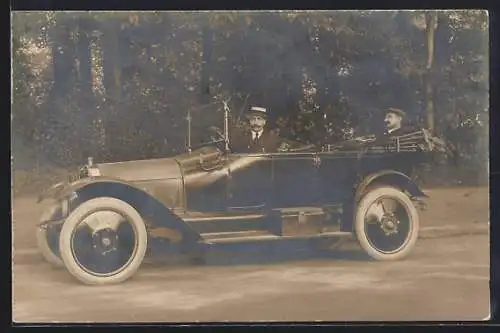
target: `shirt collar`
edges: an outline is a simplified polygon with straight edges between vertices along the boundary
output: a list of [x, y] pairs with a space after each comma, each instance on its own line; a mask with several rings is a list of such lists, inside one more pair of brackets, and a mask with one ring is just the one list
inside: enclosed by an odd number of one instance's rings
[[262, 128], [260, 131], [252, 131], [252, 138], [256, 138], [255, 137], [256, 134], [259, 139], [262, 136], [263, 130]]

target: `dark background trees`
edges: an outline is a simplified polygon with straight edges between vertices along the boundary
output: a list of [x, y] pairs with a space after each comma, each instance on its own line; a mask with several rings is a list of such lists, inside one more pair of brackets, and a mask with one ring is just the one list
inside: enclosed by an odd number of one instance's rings
[[[459, 151], [457, 166], [447, 166], [439, 178], [450, 183], [475, 184], [487, 181], [488, 135], [488, 20], [485, 11], [448, 11], [430, 12], [408, 11], [340, 11], [336, 12], [220, 12], [204, 13], [174, 12], [113, 13], [43, 12], [15, 13], [12, 21], [13, 71], [12, 143], [15, 171], [50, 167], [69, 168], [84, 161], [89, 154], [102, 161], [159, 157], [184, 150], [186, 145], [186, 117], [189, 109], [193, 120], [193, 141], [201, 140], [206, 127], [222, 124], [220, 97], [230, 96], [234, 120], [251, 104], [259, 104], [270, 108], [272, 127], [292, 139], [313, 142], [342, 140], [348, 132], [363, 133], [375, 130], [381, 125], [380, 111], [390, 106], [406, 109], [412, 123], [431, 128]], [[428, 183], [438, 181], [428, 177]]]

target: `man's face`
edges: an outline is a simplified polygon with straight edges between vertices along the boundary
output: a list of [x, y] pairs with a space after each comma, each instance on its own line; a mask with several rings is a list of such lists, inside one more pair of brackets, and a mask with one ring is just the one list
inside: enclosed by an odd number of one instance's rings
[[261, 116], [257, 115], [251, 115], [249, 119], [250, 126], [252, 131], [261, 131], [264, 127], [266, 123], [266, 119]]
[[401, 125], [402, 118], [398, 115], [390, 112], [385, 115], [384, 124], [385, 122], [385, 127], [387, 130], [396, 129], [401, 127]]

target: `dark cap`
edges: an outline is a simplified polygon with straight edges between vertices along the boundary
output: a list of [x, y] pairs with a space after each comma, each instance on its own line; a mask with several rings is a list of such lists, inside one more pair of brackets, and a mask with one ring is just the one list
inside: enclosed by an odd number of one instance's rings
[[389, 113], [392, 113], [397, 115], [403, 118], [406, 118], [406, 113], [402, 110], [397, 108], [393, 108], [391, 107], [387, 109], [382, 113], [385, 115]]

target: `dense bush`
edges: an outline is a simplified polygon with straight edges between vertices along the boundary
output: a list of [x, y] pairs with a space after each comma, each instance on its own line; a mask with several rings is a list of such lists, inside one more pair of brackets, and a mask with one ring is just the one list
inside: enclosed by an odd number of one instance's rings
[[[260, 104], [271, 109], [271, 125], [290, 138], [311, 142], [342, 140], [352, 127], [358, 133], [373, 131], [382, 124], [379, 111], [391, 105], [405, 109], [413, 122], [425, 127], [433, 126], [435, 132], [451, 143], [458, 151], [458, 167], [442, 166], [441, 179], [454, 183], [474, 183], [487, 181], [488, 71], [488, 46], [487, 13], [479, 11], [451, 11], [432, 13], [396, 11], [392, 12], [279, 12], [259, 13], [243, 12], [197, 13], [177, 12], [115, 13], [41, 12], [15, 13], [13, 17], [13, 112], [12, 133], [14, 166], [17, 171], [47, 166], [69, 167], [83, 162], [89, 154], [103, 161], [158, 157], [184, 150], [186, 145], [186, 116], [190, 110], [193, 121], [193, 142], [201, 140], [207, 127], [222, 124], [221, 98], [230, 97], [235, 122], [250, 104]], [[435, 45], [429, 57], [428, 45]], [[433, 18], [437, 19], [437, 27], [431, 24]]]

